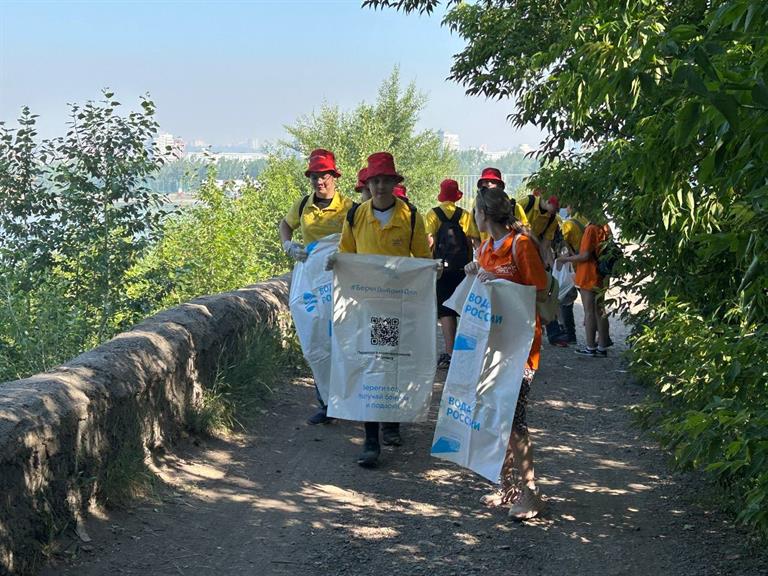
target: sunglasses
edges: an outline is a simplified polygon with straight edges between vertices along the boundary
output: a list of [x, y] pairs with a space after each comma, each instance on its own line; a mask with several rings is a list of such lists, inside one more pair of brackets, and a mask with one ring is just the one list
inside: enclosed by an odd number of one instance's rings
[[309, 174], [309, 179], [312, 180], [323, 180], [332, 174], [329, 172], [313, 172]]

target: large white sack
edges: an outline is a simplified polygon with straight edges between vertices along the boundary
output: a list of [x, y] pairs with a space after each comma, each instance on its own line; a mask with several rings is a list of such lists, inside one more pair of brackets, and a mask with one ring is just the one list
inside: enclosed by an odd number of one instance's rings
[[332, 234], [306, 246], [308, 257], [306, 261], [296, 263], [292, 276], [289, 297], [289, 305], [303, 353], [312, 371], [314, 379], [321, 397], [327, 404], [331, 373], [331, 337], [332, 309], [332, 289], [333, 273], [325, 270], [326, 257], [337, 250], [340, 234]]
[[575, 287], [574, 280], [574, 271], [570, 262], [561, 265], [563, 266], [558, 270], [556, 264], [553, 269], [552, 274], [559, 282], [559, 289], [558, 300], [563, 301], [571, 290]]
[[505, 457], [524, 369], [533, 339], [535, 326], [535, 288], [501, 280], [495, 280], [485, 283], [478, 282], [475, 276], [468, 276], [445, 304], [461, 314], [451, 362], [442, 396], [431, 452], [433, 456], [454, 462], [473, 471], [494, 482], [498, 482]]
[[434, 260], [373, 255], [339, 254], [334, 265], [332, 356], [331, 383], [328, 416], [356, 421], [411, 422], [425, 420], [429, 409], [436, 366], [436, 273]]

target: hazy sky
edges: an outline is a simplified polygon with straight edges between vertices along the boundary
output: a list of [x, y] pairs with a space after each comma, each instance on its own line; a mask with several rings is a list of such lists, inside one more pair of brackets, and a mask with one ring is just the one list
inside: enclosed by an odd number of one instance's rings
[[199, 138], [218, 145], [251, 139], [274, 140], [284, 135], [283, 127], [327, 101], [348, 110], [363, 100], [372, 101], [382, 80], [399, 64], [403, 81], [414, 81], [430, 98], [420, 123], [424, 127], [460, 134], [462, 147], [486, 144], [490, 150], [507, 149], [523, 143], [537, 145], [541, 133], [534, 128], [516, 132], [505, 120], [512, 104], [465, 96], [462, 87], [447, 81], [453, 55], [463, 47], [461, 40], [439, 25], [441, 14], [426, 17], [360, 8], [360, 0], [184, 2], [178, 1], [117, 1], [45, 2], [0, 0], [0, 119], [12, 124], [23, 104], [41, 116], [39, 127], [45, 137], [63, 132], [68, 103], [98, 98], [102, 87], [110, 87], [124, 104], [136, 104], [139, 95], [148, 92], [156, 104], [162, 129], [189, 140]]

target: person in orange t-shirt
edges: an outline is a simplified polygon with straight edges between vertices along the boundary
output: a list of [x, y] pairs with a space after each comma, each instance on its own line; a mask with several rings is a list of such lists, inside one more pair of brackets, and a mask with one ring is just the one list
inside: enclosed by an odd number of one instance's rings
[[581, 241], [578, 254], [560, 256], [557, 260], [558, 267], [567, 262], [575, 263], [575, 273], [574, 282], [579, 291], [583, 303], [585, 319], [585, 332], [586, 347], [575, 350], [577, 354], [590, 357], [607, 357], [607, 349], [610, 345], [609, 322], [604, 306], [604, 292], [607, 287], [607, 280], [600, 276], [598, 272], [598, 258], [601, 244], [608, 238], [610, 228], [590, 221], [584, 231]]
[[[514, 207], [505, 193], [498, 189], [482, 189], [477, 192], [474, 213], [478, 229], [491, 235], [478, 250], [478, 261], [467, 264], [464, 271], [468, 274], [476, 274], [482, 282], [498, 278], [537, 287], [537, 299], [545, 299], [548, 279], [536, 244], [525, 234], [514, 216]], [[531, 519], [543, 510], [544, 504], [536, 488], [533, 460], [533, 449], [528, 432], [526, 417], [527, 398], [535, 371], [538, 367], [542, 335], [540, 319], [537, 314], [535, 332], [516, 407], [512, 431], [502, 472], [502, 489], [500, 494], [493, 494], [483, 499], [487, 505], [497, 505], [510, 503], [509, 516], [517, 520]], [[519, 480], [515, 479], [514, 470], [519, 474]]]

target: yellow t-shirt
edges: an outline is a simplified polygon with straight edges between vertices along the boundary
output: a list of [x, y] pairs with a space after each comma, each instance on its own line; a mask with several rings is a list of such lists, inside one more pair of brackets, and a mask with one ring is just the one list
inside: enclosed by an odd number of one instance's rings
[[[551, 218], [550, 214], [546, 211], [542, 213], [540, 206], [541, 198], [537, 196], [533, 196], [534, 200], [533, 204], [530, 210], [526, 211], [526, 214], [530, 229], [537, 238], [552, 241], [559, 225], [556, 217], [550, 224]], [[530, 196], [522, 199], [518, 204], [519, 207], [522, 203], [524, 209], [529, 202]]]
[[562, 222], [561, 227], [564, 240], [575, 254], [579, 253], [580, 246], [582, 237], [588, 221], [579, 215], [575, 215]]
[[[466, 209], [462, 209], [462, 214], [458, 222], [468, 238], [479, 238], [480, 234], [475, 223], [472, 213]], [[426, 233], [435, 237], [439, 230], [441, 222], [433, 208], [428, 211], [424, 219]], [[448, 201], [440, 203], [439, 207], [448, 219], [452, 218], [457, 208], [454, 202]]]
[[304, 243], [308, 244], [329, 235], [341, 232], [346, 214], [354, 202], [337, 191], [328, 207], [322, 209], [315, 205], [312, 197], [309, 198], [299, 220], [299, 210], [302, 198], [298, 199], [290, 208], [284, 219], [292, 231], [300, 227]]
[[354, 226], [350, 227], [349, 222], [344, 218], [342, 234], [338, 250], [343, 253], [375, 254], [393, 256], [411, 256], [423, 258], [433, 258], [428, 245], [423, 217], [417, 211], [413, 233], [411, 231], [411, 210], [405, 202], [397, 198], [394, 211], [389, 221], [383, 227], [374, 214], [371, 200], [366, 201], [357, 208], [354, 215]]

